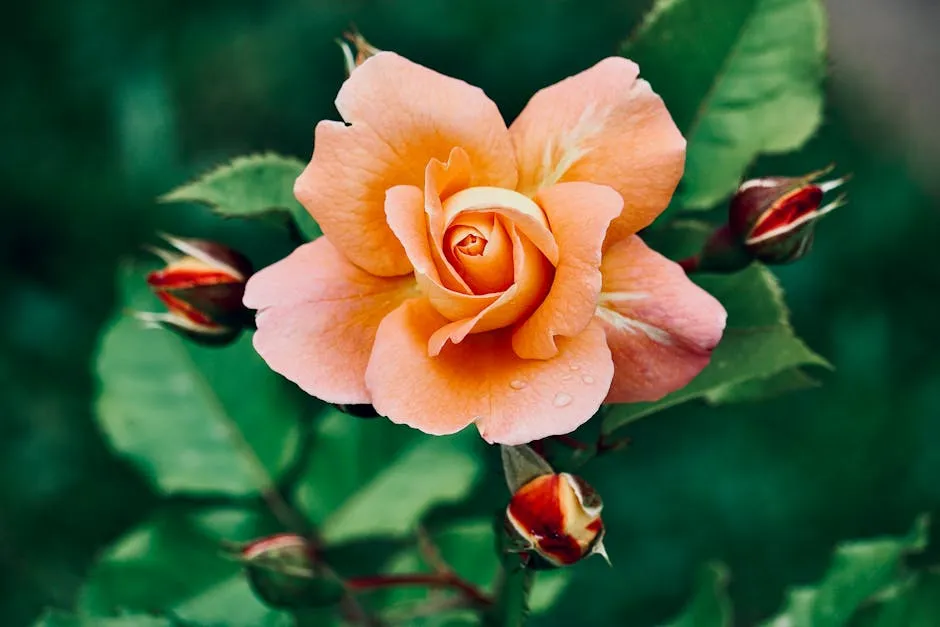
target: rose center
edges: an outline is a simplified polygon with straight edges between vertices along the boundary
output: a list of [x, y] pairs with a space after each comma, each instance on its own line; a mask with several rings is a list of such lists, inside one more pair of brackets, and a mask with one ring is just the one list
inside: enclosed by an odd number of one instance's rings
[[515, 259], [519, 252], [519, 235], [515, 230], [514, 222], [518, 219], [536, 220], [544, 226], [548, 226], [547, 219], [539, 206], [529, 198], [515, 191], [491, 187], [474, 187], [455, 193], [443, 202], [445, 229], [443, 245], [445, 256], [470, 289], [477, 294], [500, 292], [512, 285], [515, 279]]

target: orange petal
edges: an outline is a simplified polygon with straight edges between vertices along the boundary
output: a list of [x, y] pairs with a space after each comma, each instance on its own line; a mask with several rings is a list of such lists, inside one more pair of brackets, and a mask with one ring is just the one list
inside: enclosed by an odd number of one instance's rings
[[451, 151], [446, 164], [434, 159], [427, 166], [425, 174], [425, 211], [427, 215], [427, 236], [429, 240], [431, 256], [439, 272], [439, 284], [451, 290], [471, 294], [472, 291], [446, 257], [443, 248], [443, 241], [446, 223], [441, 203], [455, 193], [468, 187], [472, 178], [469, 157], [462, 148], [456, 147]]
[[415, 299], [407, 302], [386, 317], [379, 327], [366, 378], [376, 410], [394, 422], [406, 424], [430, 434], [453, 434], [472, 422], [476, 423], [484, 439], [492, 443], [518, 444], [546, 437], [570, 432], [588, 420], [598, 409], [609, 388], [613, 367], [602, 329], [594, 323], [577, 337], [559, 340], [559, 354], [551, 360], [522, 360], [513, 353], [508, 332], [502, 331], [471, 335], [458, 345], [447, 345], [437, 358], [428, 356], [427, 347], [430, 336], [446, 322], [425, 300]]
[[428, 226], [429, 216], [425, 211], [425, 196], [419, 188], [411, 186], [397, 186], [387, 191], [386, 202], [386, 214], [388, 223], [406, 251], [409, 261], [413, 264], [417, 283], [440, 313], [451, 320], [460, 320], [475, 316], [498, 299], [498, 294], [475, 295], [452, 290], [442, 284], [442, 278], [438, 271], [438, 266], [432, 257], [432, 247], [429, 241]]
[[[444, 242], [445, 254], [475, 294], [484, 294], [504, 291], [513, 283], [513, 248], [511, 239], [502, 224], [492, 213], [464, 215], [447, 229]], [[471, 247], [464, 247], [469, 237], [477, 241]], [[480, 247], [480, 241], [486, 242], [484, 246]]]
[[680, 266], [648, 248], [638, 237], [633, 236], [615, 244], [605, 253], [602, 266], [603, 285], [597, 317], [604, 323], [616, 370], [607, 403], [654, 401], [686, 385], [708, 364], [712, 350], [720, 340], [725, 325], [726, 311], [716, 299], [689, 280]]
[[513, 242], [514, 283], [493, 302], [474, 316], [448, 324], [435, 332], [430, 338], [428, 348], [429, 355], [434, 356], [438, 355], [447, 341], [459, 344], [469, 333], [478, 333], [506, 327], [529, 315], [537, 304], [542, 301], [550, 285], [553, 267], [531, 241], [510, 225], [508, 229]]
[[549, 220], [559, 251], [559, 260], [550, 292], [536, 311], [512, 336], [513, 348], [518, 356], [528, 359], [548, 359], [557, 354], [556, 336], [574, 336], [582, 332], [592, 319], [601, 287], [601, 250], [610, 222], [620, 214], [623, 201], [619, 194], [609, 187], [587, 183], [561, 183], [540, 191], [536, 198]]
[[377, 328], [381, 320], [407, 297], [415, 295], [413, 277], [382, 278], [371, 275], [349, 262], [325, 236], [296, 249], [291, 255], [253, 275], [246, 286], [244, 302], [247, 307], [259, 310], [254, 346], [271, 368], [297, 384], [309, 394], [333, 403], [369, 403], [370, 397], [365, 382], [365, 373]]
[[386, 190], [397, 185], [424, 185], [425, 169], [431, 159], [446, 160], [453, 147], [460, 146], [467, 152], [472, 168], [474, 185], [515, 186], [517, 176], [511, 141], [497, 107], [481, 90], [413, 63], [391, 52], [381, 52], [362, 63], [341, 87], [335, 105], [348, 126], [340, 122], [321, 122], [316, 129], [313, 159], [295, 183], [295, 195], [318, 222], [323, 231], [350, 260], [373, 274], [392, 277], [412, 271], [401, 245], [385, 223], [384, 203]]
[[625, 201], [623, 214], [612, 223], [607, 242], [616, 241], [650, 224], [667, 206], [684, 169], [685, 141], [660, 98], [645, 81], [636, 79], [640, 70], [634, 62], [613, 56], [587, 70], [536, 93], [510, 128], [520, 169], [519, 191], [534, 196], [539, 189], [563, 181], [583, 181], [607, 185], [618, 191]]

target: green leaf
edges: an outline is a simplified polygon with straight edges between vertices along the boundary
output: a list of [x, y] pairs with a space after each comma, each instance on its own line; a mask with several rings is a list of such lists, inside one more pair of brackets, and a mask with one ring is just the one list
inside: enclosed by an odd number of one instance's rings
[[668, 258], [677, 261], [698, 254], [703, 248], [711, 233], [715, 230], [714, 226], [704, 221], [687, 219], [671, 220], [663, 226], [656, 225], [655, 227], [642, 232], [641, 237], [647, 245]]
[[[271, 371], [253, 349], [248, 335], [223, 349], [198, 346], [164, 329], [150, 329], [124, 311], [107, 325], [97, 353], [97, 373], [100, 387], [97, 403], [97, 418], [112, 446], [136, 465], [163, 492], [250, 494], [258, 491], [266, 473], [276, 477], [293, 460], [298, 443], [298, 427], [302, 411], [280, 377]], [[159, 306], [148, 291], [141, 271], [126, 267], [121, 272], [123, 310], [147, 310]]]
[[729, 627], [732, 622], [732, 608], [726, 591], [728, 579], [728, 573], [726, 568], [720, 564], [713, 563], [703, 567], [697, 578], [695, 593], [688, 605], [678, 617], [662, 627]]
[[165, 510], [146, 523], [133, 530], [109, 547], [93, 568], [80, 595], [78, 606], [83, 613], [96, 616], [111, 615], [125, 611], [152, 611], [169, 609], [202, 593], [241, 570], [236, 562], [223, 556], [221, 546], [223, 541], [241, 541], [250, 539], [257, 532], [256, 515], [244, 511], [219, 509], [192, 511]]
[[275, 212], [285, 213], [292, 218], [304, 236], [310, 241], [322, 235], [318, 225], [293, 196], [293, 184], [304, 168], [304, 163], [296, 159], [268, 153], [235, 158], [231, 163], [221, 166], [192, 182], [178, 188], [161, 197], [162, 202], [196, 202], [208, 205], [221, 215], [228, 217], [254, 217]]
[[936, 627], [940, 622], [940, 570], [929, 570], [917, 573], [905, 581], [878, 594], [877, 602], [866, 607], [850, 622], [851, 627]]
[[403, 536], [414, 531], [419, 521], [433, 506], [459, 501], [469, 492], [480, 474], [479, 436], [470, 429], [451, 437], [428, 437], [384, 420], [363, 420], [334, 411], [319, 421], [308, 468], [298, 486], [297, 499], [303, 512], [320, 524], [322, 536], [327, 542], [336, 543], [378, 536]]
[[215, 625], [227, 627], [289, 627], [294, 624], [290, 614], [267, 607], [255, 596], [244, 576], [239, 574], [225, 579], [198, 595], [175, 607], [174, 614], [184, 621], [196, 625]]
[[927, 517], [921, 517], [907, 536], [899, 538], [883, 538], [847, 542], [837, 547], [833, 560], [825, 575], [818, 585], [793, 589], [789, 593], [785, 608], [779, 615], [764, 623], [764, 627], [776, 627], [782, 625], [789, 627], [839, 627], [846, 626], [862, 604], [887, 587], [896, 583], [903, 565], [902, 561], [905, 555], [923, 550], [927, 542]]
[[715, 405], [732, 403], [758, 402], [785, 394], [819, 387], [820, 383], [799, 368], [792, 368], [763, 379], [754, 379], [715, 388], [705, 394], [705, 399], [711, 404]]
[[166, 619], [148, 616], [131, 615], [109, 618], [79, 616], [54, 610], [50, 610], [40, 617], [33, 627], [175, 627], [172, 622]]
[[658, 0], [642, 25], [622, 49], [624, 55], [639, 63], [642, 74], [660, 94], [689, 143], [685, 173], [676, 204], [689, 209], [710, 207], [734, 191], [749, 164], [760, 154], [785, 152], [798, 148], [816, 131], [821, 119], [823, 95], [820, 87], [825, 71], [825, 11], [818, 0]]
[[655, 402], [612, 406], [604, 417], [603, 430], [608, 434], [633, 421], [661, 410], [693, 399], [722, 400], [722, 393], [733, 399], [734, 393], [728, 391], [729, 386], [736, 386], [748, 381], [768, 379], [795, 367], [805, 365], [828, 366], [827, 362], [808, 348], [794, 333], [788, 321], [788, 314], [779, 285], [771, 272], [757, 263], [734, 275], [694, 275], [694, 280], [721, 301], [728, 313], [727, 327], [719, 346], [714, 350], [710, 364], [687, 386]]

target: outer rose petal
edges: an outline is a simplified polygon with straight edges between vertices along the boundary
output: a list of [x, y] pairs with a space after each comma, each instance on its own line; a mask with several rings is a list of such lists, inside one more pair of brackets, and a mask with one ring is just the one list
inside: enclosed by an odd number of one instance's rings
[[588, 183], [562, 183], [540, 191], [537, 198], [549, 221], [558, 246], [559, 259], [553, 284], [546, 298], [533, 314], [513, 335], [512, 344], [517, 356], [528, 359], [547, 359], [559, 353], [554, 338], [559, 335], [570, 337], [581, 333], [593, 318], [601, 285], [601, 249], [610, 221], [619, 215], [623, 206], [623, 199], [612, 188]]
[[348, 125], [326, 121], [317, 124], [313, 159], [295, 183], [295, 195], [312, 215], [332, 242], [353, 262], [375, 275], [392, 276], [409, 273], [412, 269], [398, 241], [385, 223], [384, 204], [385, 190], [396, 185], [423, 185], [429, 159], [447, 160], [452, 147], [461, 146], [471, 158], [474, 185], [515, 186], [517, 175], [511, 142], [498, 109], [481, 90], [408, 61], [394, 53], [383, 52], [364, 61], [343, 85], [336, 99], [336, 107]]
[[602, 265], [603, 285], [596, 316], [604, 323], [616, 370], [614, 379], [606, 402], [622, 403], [657, 400], [667, 394], [686, 385], [708, 364], [712, 350], [720, 340], [726, 322], [726, 311], [716, 299], [688, 279], [680, 266], [648, 248], [638, 237], [634, 236], [614, 244], [605, 254]]
[[609, 185], [622, 195], [625, 202], [623, 214], [611, 224], [607, 242], [614, 242], [649, 225], [667, 206], [684, 169], [685, 141], [662, 102], [646, 81], [637, 79], [639, 68], [634, 62], [612, 56], [583, 72], [537, 92], [510, 128], [520, 172], [519, 190], [532, 196], [541, 188], [562, 181], [583, 181]]
[[613, 367], [602, 329], [593, 323], [579, 337], [559, 339], [559, 355], [549, 360], [522, 360], [513, 353], [508, 332], [498, 331], [468, 336], [461, 344], [448, 346], [436, 357], [429, 357], [427, 351], [428, 338], [447, 321], [421, 298], [407, 302], [386, 317], [380, 325], [365, 378], [376, 410], [395, 422], [406, 424], [431, 434], [451, 434], [475, 421], [484, 439], [492, 443], [517, 444], [572, 431], [590, 418], [599, 407], [607, 392], [613, 373]]
[[254, 275], [247, 283], [244, 299], [246, 307], [259, 310], [253, 346], [271, 368], [297, 384], [309, 394], [333, 403], [369, 403], [370, 398], [365, 382], [365, 373], [377, 328], [382, 318], [415, 292], [413, 277], [383, 278], [372, 276], [349, 262], [325, 236], [296, 249], [291, 255]]

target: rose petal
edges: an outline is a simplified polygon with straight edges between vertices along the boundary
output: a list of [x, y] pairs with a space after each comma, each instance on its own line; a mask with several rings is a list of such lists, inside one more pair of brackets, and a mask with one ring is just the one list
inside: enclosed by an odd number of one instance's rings
[[246, 307], [259, 310], [253, 346], [271, 368], [297, 384], [309, 394], [333, 403], [369, 403], [370, 398], [365, 382], [365, 373], [377, 327], [386, 314], [416, 292], [413, 277], [382, 278], [371, 275], [349, 262], [325, 236], [298, 248], [286, 258], [258, 272], [247, 283], [244, 299]]
[[609, 187], [587, 183], [561, 183], [540, 191], [537, 199], [549, 220], [559, 251], [559, 260], [550, 292], [536, 311], [512, 336], [513, 348], [518, 356], [527, 359], [547, 359], [559, 353], [554, 339], [558, 336], [572, 337], [582, 332], [594, 315], [598, 295], [601, 289], [601, 249], [610, 222], [620, 214], [623, 202], [619, 194]]
[[385, 222], [384, 200], [386, 190], [396, 185], [422, 186], [430, 159], [446, 160], [455, 145], [465, 149], [472, 167], [474, 185], [514, 186], [517, 178], [514, 156], [506, 128], [496, 106], [481, 90], [456, 79], [446, 77], [387, 51], [367, 59], [345, 82], [336, 99], [337, 109], [349, 125], [326, 121], [317, 124], [313, 159], [295, 183], [295, 195], [314, 217], [326, 235], [353, 262], [375, 275], [392, 276], [409, 273], [412, 269], [402, 247]]
[[613, 367], [602, 329], [598, 324], [591, 324], [579, 337], [559, 339], [559, 354], [551, 360], [522, 360], [513, 353], [508, 332], [501, 331], [472, 335], [457, 345], [449, 345], [436, 357], [429, 357], [427, 351], [428, 338], [446, 322], [425, 300], [415, 299], [407, 302], [386, 317], [380, 325], [366, 377], [376, 410], [395, 422], [405, 424], [431, 434], [452, 434], [475, 421], [484, 439], [493, 443], [516, 444], [570, 432], [588, 420], [598, 409], [609, 388]]
[[[513, 283], [513, 248], [511, 239], [500, 221], [491, 213], [481, 214], [462, 215], [460, 219], [450, 226], [445, 235], [445, 254], [475, 294], [502, 292]], [[462, 251], [459, 245], [463, 238], [474, 233], [487, 240], [481, 254], [469, 254]]]
[[611, 224], [607, 242], [617, 241], [649, 225], [667, 206], [684, 169], [685, 142], [659, 96], [653, 93], [647, 81], [637, 79], [639, 69], [635, 63], [619, 57], [611, 57], [587, 70], [536, 93], [510, 128], [520, 172], [519, 190], [533, 196], [539, 189], [564, 181], [583, 181], [608, 185], [620, 193], [625, 201], [623, 214]]
[[459, 344], [469, 333], [478, 333], [506, 327], [529, 315], [535, 306], [542, 301], [550, 285], [553, 268], [546, 258], [530, 240], [509, 224], [509, 233], [513, 244], [514, 284], [500, 295], [498, 299], [474, 316], [446, 325], [434, 333], [429, 340], [428, 351], [431, 356], [438, 355], [447, 341]]
[[603, 322], [615, 364], [615, 375], [607, 402], [627, 402], [654, 401], [686, 385], [708, 364], [712, 350], [720, 340], [726, 322], [726, 311], [716, 299], [689, 280], [680, 266], [648, 248], [638, 237], [634, 236], [614, 244], [605, 254], [602, 265], [603, 285], [597, 317]]

